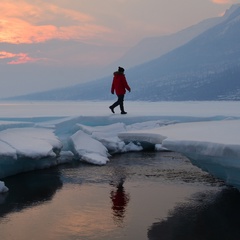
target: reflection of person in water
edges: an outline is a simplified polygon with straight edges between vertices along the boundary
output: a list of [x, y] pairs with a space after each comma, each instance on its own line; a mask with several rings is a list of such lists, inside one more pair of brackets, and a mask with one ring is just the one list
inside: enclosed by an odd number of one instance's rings
[[112, 190], [111, 193], [112, 206], [113, 214], [114, 219], [116, 223], [122, 223], [125, 216], [126, 207], [128, 202], [129, 202], [129, 194], [126, 194], [126, 193], [123, 186], [124, 182], [124, 180], [122, 177], [120, 181], [116, 186], [116, 189]]

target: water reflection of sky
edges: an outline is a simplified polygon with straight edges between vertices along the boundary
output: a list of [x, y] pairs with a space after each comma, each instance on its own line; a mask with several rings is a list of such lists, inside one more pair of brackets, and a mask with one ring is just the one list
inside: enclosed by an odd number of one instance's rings
[[[239, 192], [222, 186], [221, 182], [210, 177], [193, 166], [184, 158], [173, 153], [135, 153], [116, 156], [107, 165], [102, 167], [83, 164], [76, 164], [60, 166], [56, 168], [19, 175], [5, 180], [6, 184], [12, 189], [0, 202], [0, 238], [11, 240], [39, 239], [63, 240], [82, 239], [86, 240], [93, 239], [101, 240], [110, 239], [182, 239], [207, 239], [200, 236], [208, 237], [207, 233], [210, 229], [214, 232], [209, 236], [215, 237], [214, 233], [222, 225], [225, 230], [231, 229], [232, 233], [238, 233], [237, 216], [239, 212], [237, 205], [240, 199]], [[191, 234], [197, 238], [190, 238]]]

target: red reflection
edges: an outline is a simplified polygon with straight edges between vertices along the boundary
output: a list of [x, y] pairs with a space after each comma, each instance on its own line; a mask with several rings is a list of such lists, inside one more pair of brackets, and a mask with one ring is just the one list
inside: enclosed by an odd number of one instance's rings
[[125, 218], [126, 207], [130, 199], [129, 194], [126, 193], [123, 186], [124, 182], [124, 181], [123, 177], [118, 184], [117, 183], [116, 189], [112, 190], [110, 194], [110, 197], [112, 201], [112, 204], [113, 216], [115, 223], [119, 224], [123, 222], [124, 216]]

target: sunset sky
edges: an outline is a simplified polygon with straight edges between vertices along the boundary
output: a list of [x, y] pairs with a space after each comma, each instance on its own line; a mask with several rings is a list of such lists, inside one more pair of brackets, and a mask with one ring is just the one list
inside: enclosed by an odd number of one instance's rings
[[[173, 33], [195, 24], [205, 19], [222, 15], [231, 5], [240, 2], [233, 0], [104, 0], [1, 0], [0, 5], [0, 66], [2, 74], [1, 82], [3, 86], [0, 91], [0, 97], [45, 89], [76, 84], [91, 78], [91, 74], [86, 72], [96, 71], [118, 59], [129, 49], [145, 37], [158, 36]], [[52, 78], [50, 74], [59, 68], [68, 70], [77, 68], [83, 73], [81, 77], [73, 72], [66, 81]], [[50, 78], [40, 81], [33, 77], [39, 73], [33, 70], [37, 67], [40, 73], [45, 66]]]

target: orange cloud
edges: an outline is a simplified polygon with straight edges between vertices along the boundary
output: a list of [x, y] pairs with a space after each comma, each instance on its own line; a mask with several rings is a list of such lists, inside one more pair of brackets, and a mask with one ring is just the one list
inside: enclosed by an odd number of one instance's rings
[[18, 54], [2, 51], [4, 52], [0, 52], [0, 59], [7, 59], [11, 60], [7, 63], [10, 64], [21, 64], [25, 63], [34, 62], [38, 61], [40, 59], [35, 59], [28, 56], [28, 54], [24, 53], [18, 53]]
[[80, 12], [68, 9], [64, 9], [56, 5], [46, 2], [40, 1], [35, 1], [32, 3], [28, 3], [23, 0], [16, 1], [14, 0], [1, 0], [0, 7], [0, 13], [1, 17], [0, 24], [0, 42], [5, 42], [14, 44], [23, 43], [33, 43], [44, 42], [53, 39], [59, 39], [68, 40], [70, 39], [82, 41], [86, 40], [90, 41], [96, 37], [103, 37], [110, 30], [95, 23], [95, 19], [88, 15], [80, 13]]
[[213, 3], [220, 4], [231, 4], [234, 2], [231, 0], [212, 0]]

